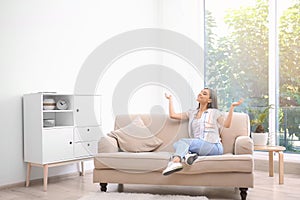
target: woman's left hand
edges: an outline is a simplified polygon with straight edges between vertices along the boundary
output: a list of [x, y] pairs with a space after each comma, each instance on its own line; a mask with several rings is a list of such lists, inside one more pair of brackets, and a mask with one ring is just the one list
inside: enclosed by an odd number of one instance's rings
[[241, 105], [243, 103], [243, 99], [238, 100], [240, 101], [234, 102], [230, 105], [233, 106], [233, 107]]

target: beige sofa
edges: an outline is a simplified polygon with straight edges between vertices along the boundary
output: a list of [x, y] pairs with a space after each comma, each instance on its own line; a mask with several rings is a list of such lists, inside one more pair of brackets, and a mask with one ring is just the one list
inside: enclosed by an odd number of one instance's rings
[[[99, 183], [101, 187], [101, 191], [107, 191], [107, 183], [119, 183], [119, 188], [123, 188], [123, 184], [143, 184], [166, 185], [229, 187], [236, 187], [240, 189], [241, 199], [246, 199], [248, 188], [253, 188], [254, 184], [253, 143], [249, 136], [250, 132], [249, 118], [247, 114], [234, 112], [231, 127], [222, 131], [221, 135], [224, 151], [224, 155], [199, 157], [191, 166], [185, 165], [182, 171], [166, 176], [162, 176], [162, 171], [167, 165], [174, 150], [173, 145], [179, 138], [188, 138], [188, 122], [170, 119], [167, 115], [140, 115], [143, 121], [150, 131], [163, 141], [163, 144], [156, 150], [152, 152], [141, 152], [137, 153], [127, 152], [120, 152], [117, 141], [113, 138], [107, 136], [102, 138], [99, 142], [99, 152], [94, 159], [93, 183]], [[134, 116], [124, 115], [116, 116], [115, 129], [126, 126], [130, 123]]]

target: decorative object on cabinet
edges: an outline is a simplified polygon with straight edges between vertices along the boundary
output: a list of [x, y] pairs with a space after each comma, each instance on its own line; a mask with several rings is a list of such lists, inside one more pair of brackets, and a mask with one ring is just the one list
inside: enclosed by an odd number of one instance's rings
[[55, 119], [45, 119], [43, 120], [44, 126], [42, 127], [54, 127], [55, 125]]
[[66, 100], [62, 99], [61, 99], [57, 101], [56, 105], [57, 109], [62, 110], [66, 110], [68, 107], [68, 102]]
[[[24, 161], [27, 162], [27, 169], [26, 186], [29, 187], [31, 167], [34, 166], [43, 167], [44, 173], [44, 191], [47, 191], [48, 168], [73, 163], [81, 163], [81, 175], [84, 175], [84, 161], [92, 159], [97, 152], [98, 148], [98, 141], [101, 136], [101, 131], [100, 106], [101, 100], [99, 95], [79, 95], [48, 93], [33, 93], [24, 95], [23, 100], [24, 143]], [[58, 106], [59, 103], [62, 107]]]
[[51, 98], [46, 98], [48, 99], [44, 99], [43, 102], [43, 109], [46, 110], [51, 110], [55, 109], [56, 104], [55, 100]]

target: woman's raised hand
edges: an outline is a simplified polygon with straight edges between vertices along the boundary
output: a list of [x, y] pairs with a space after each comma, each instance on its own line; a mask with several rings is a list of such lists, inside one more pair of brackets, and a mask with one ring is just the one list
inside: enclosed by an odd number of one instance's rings
[[165, 97], [169, 100], [173, 97], [172, 96], [167, 94], [168, 93], [165, 93]]
[[240, 101], [234, 102], [230, 105], [234, 107], [237, 106], [238, 106], [242, 104], [244, 100], [242, 99], [238, 100]]

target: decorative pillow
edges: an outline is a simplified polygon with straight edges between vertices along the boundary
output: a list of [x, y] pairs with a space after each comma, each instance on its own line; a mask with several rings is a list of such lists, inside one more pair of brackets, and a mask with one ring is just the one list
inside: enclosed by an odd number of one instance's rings
[[130, 124], [117, 130], [113, 131], [107, 135], [114, 138], [118, 141], [118, 142], [120, 149], [124, 151], [131, 152], [147, 152], [152, 151], [158, 148], [163, 143], [160, 139], [153, 135], [150, 131], [144, 124], [140, 116], [137, 116]]

